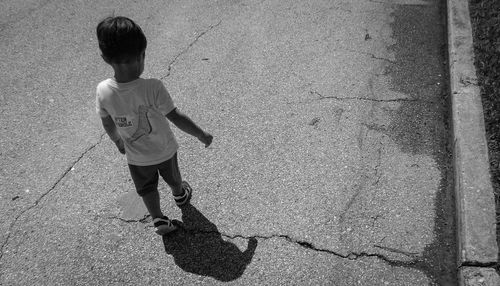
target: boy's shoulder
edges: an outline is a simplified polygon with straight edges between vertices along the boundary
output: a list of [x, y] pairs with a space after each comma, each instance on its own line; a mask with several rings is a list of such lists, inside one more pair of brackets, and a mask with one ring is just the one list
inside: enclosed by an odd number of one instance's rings
[[97, 84], [97, 89], [99, 90], [101, 89], [110, 88], [113, 82], [114, 81], [110, 78], [103, 80]]
[[143, 79], [142, 83], [143, 81], [144, 86], [146, 86], [149, 91], [157, 95], [158, 94], [168, 93], [168, 92], [162, 80], [154, 78], [146, 78], [148, 79]]
[[97, 94], [102, 96], [107, 94], [111, 94], [115, 92], [119, 92], [122, 89], [128, 89], [134, 86], [144, 86], [151, 90], [156, 90], [160, 89], [165, 88], [163, 83], [160, 79], [152, 78], [140, 78], [134, 81], [129, 83], [121, 84], [117, 83], [114, 79], [108, 78], [98, 83], [97, 88]]
[[163, 83], [160, 79], [152, 78], [149, 78], [145, 79], [141, 79], [143, 80], [145, 84], [152, 86], [156, 86], [163, 85]]
[[112, 88], [113, 84], [113, 80], [110, 78], [108, 78], [98, 83], [96, 90], [96, 95], [99, 97], [105, 97], [110, 95], [113, 93]]

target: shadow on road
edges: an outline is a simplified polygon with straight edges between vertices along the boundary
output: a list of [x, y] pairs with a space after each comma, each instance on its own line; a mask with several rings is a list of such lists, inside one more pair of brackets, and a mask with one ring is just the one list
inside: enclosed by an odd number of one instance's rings
[[175, 234], [163, 237], [163, 240], [166, 253], [172, 255], [176, 264], [185, 271], [199, 275], [212, 277], [221, 281], [231, 281], [241, 277], [245, 270], [252, 260], [258, 241], [254, 238], [250, 238], [246, 250], [242, 252], [236, 245], [223, 239], [215, 224], [211, 222], [193, 206], [190, 204], [182, 208], [182, 217], [183, 223], [180, 223], [180, 228]]
[[440, 181], [434, 203], [434, 233], [435, 237], [432, 243], [426, 246], [421, 257], [409, 263], [400, 263], [401, 266], [420, 270], [424, 273], [437, 285], [457, 285], [456, 250], [456, 228], [453, 186], [453, 171], [450, 153], [451, 154], [449, 117], [449, 92], [446, 82], [447, 74], [446, 17], [445, 13], [446, 8], [442, 1], [434, 5], [422, 6], [406, 6], [397, 8], [394, 13], [395, 20], [393, 24], [394, 37], [399, 45], [394, 46], [397, 64], [391, 66], [388, 71], [392, 78], [393, 90], [419, 100], [418, 102], [403, 102], [398, 112], [393, 114], [390, 132], [384, 133], [395, 141], [403, 152], [414, 155], [430, 156], [437, 165]]

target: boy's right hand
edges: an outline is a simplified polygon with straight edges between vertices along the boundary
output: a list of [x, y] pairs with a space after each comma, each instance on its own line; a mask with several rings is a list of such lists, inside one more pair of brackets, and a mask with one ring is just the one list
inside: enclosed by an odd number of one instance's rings
[[124, 142], [123, 141], [120, 137], [117, 141], [114, 141], [114, 142], [118, 149], [121, 154], [125, 154]]
[[201, 142], [205, 144], [205, 148], [206, 148], [212, 143], [213, 137], [211, 134], [204, 132], [203, 131], [203, 135], [197, 138], [201, 141]]

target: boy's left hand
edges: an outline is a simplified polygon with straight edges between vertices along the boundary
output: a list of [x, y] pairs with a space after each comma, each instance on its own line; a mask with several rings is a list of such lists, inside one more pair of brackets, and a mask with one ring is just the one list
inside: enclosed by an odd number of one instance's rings
[[205, 148], [206, 148], [212, 143], [213, 137], [211, 134], [204, 132], [202, 136], [198, 137], [198, 138], [201, 142], [205, 144]]

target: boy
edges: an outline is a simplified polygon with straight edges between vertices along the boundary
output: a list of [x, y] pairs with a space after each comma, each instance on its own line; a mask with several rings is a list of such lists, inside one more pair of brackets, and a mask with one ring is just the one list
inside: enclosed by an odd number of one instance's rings
[[189, 117], [182, 113], [175, 107], [169, 94], [161, 81], [156, 79], [144, 79], [140, 77], [144, 69], [145, 52], [147, 44], [146, 38], [140, 27], [131, 20], [125, 17], [108, 17], [99, 23], [96, 30], [99, 45], [104, 61], [114, 69], [114, 78], [107, 79], [98, 84], [96, 94], [96, 109], [101, 118], [104, 129], [122, 154], [126, 154], [130, 172], [138, 193], [142, 198], [152, 218], [157, 233], [164, 236], [177, 228], [168, 217], [164, 216], [160, 208], [159, 194], [157, 189], [159, 173], [171, 188], [176, 204], [181, 207], [190, 200], [192, 190], [187, 182], [182, 181], [178, 167], [177, 156], [178, 145], [165, 117], [183, 131], [199, 139], [207, 147], [211, 144], [213, 137], [195, 124]]

